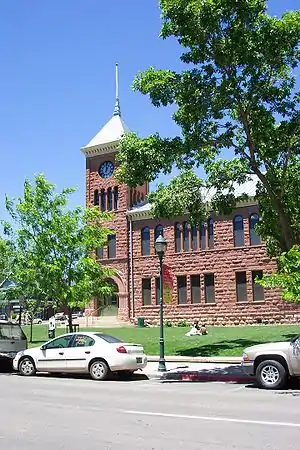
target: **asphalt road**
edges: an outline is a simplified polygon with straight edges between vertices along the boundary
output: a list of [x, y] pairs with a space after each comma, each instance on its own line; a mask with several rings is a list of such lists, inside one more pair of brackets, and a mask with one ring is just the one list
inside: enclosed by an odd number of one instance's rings
[[262, 449], [300, 449], [300, 391], [269, 392], [242, 385], [215, 383], [165, 383], [143, 380], [128, 382], [112, 381], [96, 382], [89, 379], [46, 376], [41, 375], [31, 378], [23, 378], [17, 375], [0, 374], [1, 397], [0, 424], [0, 450], [101, 450], [112, 449], [117, 450], [144, 449], [183, 450]]

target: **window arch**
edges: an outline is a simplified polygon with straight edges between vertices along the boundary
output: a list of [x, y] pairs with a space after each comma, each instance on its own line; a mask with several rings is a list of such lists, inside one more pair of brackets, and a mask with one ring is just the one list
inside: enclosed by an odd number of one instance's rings
[[115, 210], [118, 209], [119, 193], [118, 186], [115, 186], [114, 189], [114, 208]]
[[261, 243], [261, 239], [257, 232], [256, 231], [255, 227], [259, 220], [259, 215], [255, 213], [254, 213], [250, 215], [249, 220], [250, 238], [250, 245], [260, 245]]
[[175, 223], [174, 227], [175, 243], [175, 252], [181, 252], [181, 230], [180, 223]]
[[141, 230], [141, 245], [142, 255], [150, 255], [150, 228], [147, 226]]
[[162, 225], [160, 224], [156, 226], [155, 231], [155, 240], [157, 239], [159, 235], [162, 235], [163, 237], [164, 230]]
[[94, 200], [93, 202], [94, 206], [100, 205], [99, 204], [99, 190], [97, 189], [98, 190], [94, 190]]
[[244, 227], [243, 216], [239, 215], [236, 215], [233, 219], [233, 226], [234, 242], [234, 246], [237, 247], [243, 247], [244, 245]]
[[208, 246], [209, 248], [213, 248], [214, 246], [214, 222], [213, 218], [209, 218], [207, 222], [208, 230]]
[[104, 211], [106, 210], [106, 193], [104, 189], [101, 189], [101, 210]]
[[112, 190], [113, 189], [109, 188], [107, 190], [107, 207], [108, 211], [110, 211], [114, 208], [111, 207], [113, 206], [112, 203]]
[[185, 251], [189, 251], [189, 227], [187, 222], [184, 222], [183, 225], [183, 250]]

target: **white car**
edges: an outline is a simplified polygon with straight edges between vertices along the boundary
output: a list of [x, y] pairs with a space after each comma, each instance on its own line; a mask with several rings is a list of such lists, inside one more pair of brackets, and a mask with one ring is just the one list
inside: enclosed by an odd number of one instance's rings
[[91, 377], [96, 380], [104, 380], [108, 376], [110, 372], [117, 372], [123, 378], [129, 378], [136, 370], [143, 369], [147, 364], [147, 359], [142, 346], [138, 344], [124, 343], [119, 339], [109, 335], [99, 332], [78, 332], [63, 335], [49, 341], [40, 347], [32, 348], [18, 353], [14, 359], [13, 364], [14, 370], [19, 371], [22, 376], [30, 376], [38, 372], [73, 373], [90, 373]]

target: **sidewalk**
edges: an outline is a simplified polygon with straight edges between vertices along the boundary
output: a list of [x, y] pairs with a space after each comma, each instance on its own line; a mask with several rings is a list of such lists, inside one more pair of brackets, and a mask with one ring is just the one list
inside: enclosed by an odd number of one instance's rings
[[158, 372], [158, 357], [149, 357], [147, 366], [142, 372], [150, 379], [157, 379], [163, 381], [200, 381], [207, 382], [212, 381], [243, 383], [252, 383], [252, 378], [245, 375], [241, 366], [241, 358], [231, 358], [231, 361], [224, 361], [224, 358], [202, 358], [206, 361], [186, 361], [186, 357], [182, 360], [174, 361], [174, 357], [166, 358], [166, 372]]

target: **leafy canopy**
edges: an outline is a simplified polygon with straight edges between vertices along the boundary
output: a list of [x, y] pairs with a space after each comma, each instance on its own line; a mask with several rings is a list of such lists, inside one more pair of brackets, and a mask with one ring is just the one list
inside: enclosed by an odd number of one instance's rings
[[[162, 15], [161, 38], [175, 37], [183, 50], [181, 60], [187, 67], [180, 73], [167, 69], [156, 69], [152, 67], [137, 75], [133, 84], [134, 89], [149, 97], [154, 106], [159, 107], [174, 104], [176, 108], [173, 118], [182, 131], [179, 136], [164, 138], [155, 134], [142, 139], [133, 133], [127, 134], [121, 142], [118, 156], [120, 164], [118, 175], [120, 180], [132, 186], [154, 181], [159, 173], [170, 173], [174, 166], [179, 169], [180, 175], [168, 185], [160, 184], [157, 191], [149, 195], [155, 217], [170, 217], [188, 212], [192, 220], [198, 222], [204, 219], [206, 213], [204, 187], [213, 193], [211, 207], [218, 213], [228, 213], [241, 198], [235, 198], [235, 186], [244, 183], [252, 174], [258, 179], [257, 194], [261, 215], [258, 231], [266, 241], [269, 254], [274, 255], [287, 250], [300, 243], [300, 218], [299, 209], [300, 187], [300, 170], [299, 147], [300, 137], [299, 92], [295, 92], [295, 69], [299, 63], [300, 23], [300, 11], [291, 11], [278, 18], [267, 15], [267, 0], [160, 0]], [[203, 181], [194, 174], [199, 167], [203, 168], [206, 176]], [[234, 157], [228, 160], [229, 153], [234, 151]]]
[[[107, 279], [115, 272], [98, 263], [93, 256], [95, 248], [100, 247], [106, 244], [110, 231], [104, 226], [104, 222], [111, 217], [107, 214], [100, 213], [98, 208], [90, 208], [84, 211], [80, 206], [72, 210], [67, 209], [68, 199], [74, 189], [64, 189], [59, 194], [55, 190], [55, 186], [47, 181], [41, 173], [35, 177], [34, 184], [27, 180], [24, 184], [24, 196], [16, 201], [6, 198], [6, 208], [11, 218], [11, 222], [2, 222], [7, 239], [7, 243], [0, 241], [0, 245], [9, 245], [13, 247], [12, 258], [12, 263], [10, 267], [11, 277], [16, 283], [16, 287], [10, 290], [10, 295], [16, 298], [22, 298], [29, 303], [33, 299], [38, 302], [52, 299], [56, 307], [67, 306], [71, 309], [75, 307], [83, 307], [94, 297], [111, 293], [112, 288]], [[38, 308], [35, 303], [34, 309]]]

